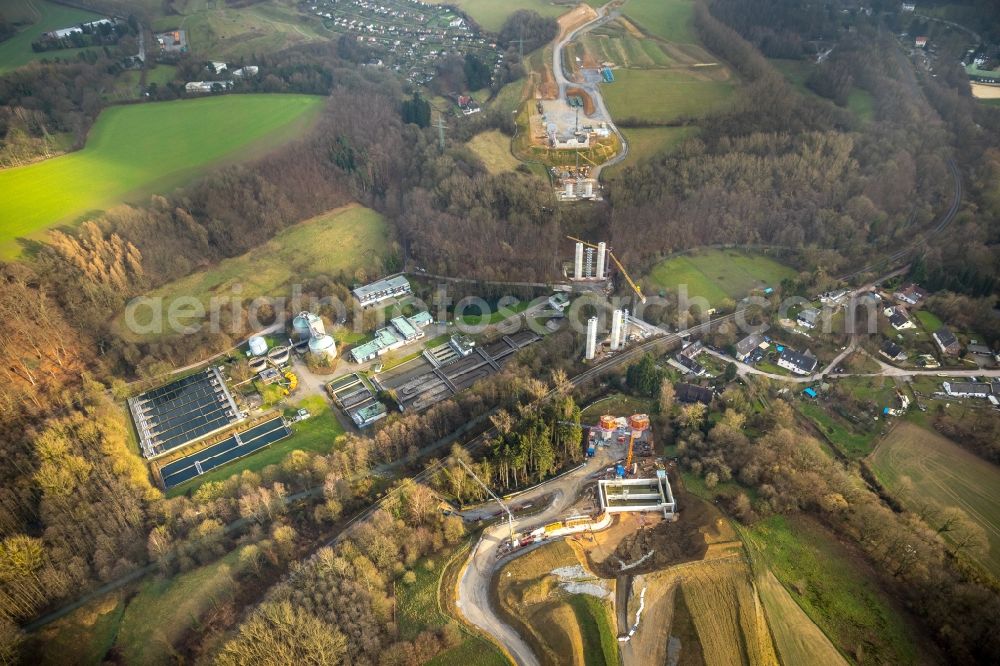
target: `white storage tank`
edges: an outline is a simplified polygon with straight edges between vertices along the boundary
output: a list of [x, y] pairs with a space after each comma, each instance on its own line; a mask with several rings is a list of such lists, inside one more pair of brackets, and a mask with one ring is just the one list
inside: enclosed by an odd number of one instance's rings
[[249, 339], [249, 350], [253, 356], [262, 356], [267, 353], [268, 347], [266, 340], [260, 336], [254, 336]]
[[308, 346], [311, 354], [320, 359], [333, 360], [337, 354], [335, 341], [331, 336], [324, 334], [310, 339]]

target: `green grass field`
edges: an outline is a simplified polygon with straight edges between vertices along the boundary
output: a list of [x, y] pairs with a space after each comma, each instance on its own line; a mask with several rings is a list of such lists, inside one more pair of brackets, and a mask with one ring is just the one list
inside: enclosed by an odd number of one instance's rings
[[[909, 422], [901, 422], [878, 446], [870, 459], [874, 470], [879, 479], [891, 492], [898, 493], [903, 485], [902, 478], [907, 476], [912, 483], [913, 490], [939, 509], [958, 507], [985, 530], [990, 545], [988, 555], [979, 558], [980, 563], [995, 575], [1000, 576], [1000, 496], [995, 492], [1000, 486], [1000, 468], [965, 449], [937, 433]], [[908, 498], [905, 494], [898, 498], [906, 504]]]
[[125, 606], [121, 593], [112, 593], [94, 601], [29, 636], [21, 655], [23, 662], [43, 665], [84, 664], [102, 664], [105, 656], [114, 644]]
[[180, 642], [189, 630], [196, 628], [202, 615], [219, 602], [232, 597], [236, 588], [234, 577], [238, 571], [238, 551], [234, 551], [216, 562], [167, 579], [152, 579], [142, 584], [136, 596], [128, 603], [121, 621], [115, 646], [120, 650], [123, 663], [136, 664], [175, 664], [175, 649], [181, 647]]
[[572, 609], [580, 628], [584, 643], [583, 652], [586, 666], [615, 666], [618, 662], [618, 647], [616, 639], [617, 632], [612, 623], [610, 607], [607, 602], [588, 594], [575, 594], [569, 596], [566, 601]]
[[686, 285], [689, 297], [701, 297], [706, 299], [714, 306], [726, 298], [737, 300], [747, 295], [755, 288], [776, 287], [783, 279], [796, 276], [794, 270], [770, 258], [759, 255], [750, 255], [739, 251], [708, 249], [674, 257], [657, 265], [645, 281], [658, 288], [676, 291], [680, 285]]
[[740, 528], [739, 532], [755, 561], [769, 568], [807, 614], [843, 653], [857, 656], [862, 663], [916, 663], [918, 653], [915, 633], [874, 579], [874, 573], [852, 552], [839, 543], [836, 537], [815, 522], [803, 516], [777, 516], [757, 522], [752, 528]]
[[856, 87], [848, 94], [847, 108], [859, 118], [864, 121], [871, 121], [875, 115], [875, 111], [874, 100], [871, 94], [865, 90]]
[[176, 186], [210, 166], [227, 160], [259, 154], [306, 131], [326, 101], [322, 97], [301, 95], [228, 95], [199, 99], [107, 108], [96, 121], [83, 150], [30, 165], [0, 171], [0, 219], [4, 220], [0, 234], [0, 259], [10, 259], [19, 253], [18, 237], [38, 238], [43, 230], [130, 198]]
[[[387, 248], [387, 227], [384, 219], [376, 211], [357, 205], [350, 205], [326, 213], [283, 230], [268, 242], [242, 255], [234, 257], [170, 283], [148, 294], [148, 298], [161, 299], [165, 305], [180, 297], [195, 297], [207, 307], [212, 297], [230, 298], [238, 286], [241, 298], [287, 295], [289, 284], [320, 275], [336, 275], [342, 271], [351, 277], [359, 268], [370, 275], [380, 271]], [[115, 327], [119, 335], [132, 340], [157, 338], [159, 333], [136, 334], [126, 328], [123, 315], [119, 315]], [[135, 318], [140, 325], [148, 324], [138, 312]]]
[[68, 49], [36, 54], [31, 47], [31, 43], [40, 37], [42, 33], [56, 29], [68, 27], [100, 18], [99, 14], [92, 12], [64, 6], [43, 0], [5, 0], [0, 6], [0, 13], [15, 18], [25, 19], [29, 18], [34, 22], [23, 28], [11, 38], [0, 42], [0, 75], [36, 60], [44, 58], [75, 59], [78, 53], [86, 49]]
[[615, 72], [615, 83], [602, 86], [602, 92], [610, 112], [615, 119], [636, 118], [652, 122], [666, 123], [682, 117], [697, 117], [721, 106], [733, 92], [734, 87], [732, 83], [697, 78], [688, 70], [619, 70]]
[[168, 498], [185, 494], [210, 481], [221, 481], [246, 470], [258, 471], [271, 464], [279, 464], [291, 451], [298, 450], [325, 453], [333, 449], [336, 439], [345, 432], [323, 396], [312, 395], [295, 404], [295, 408], [306, 408], [312, 416], [307, 420], [292, 425], [293, 435], [251, 455], [234, 461], [171, 489], [167, 493]]
[[487, 31], [498, 32], [509, 15], [518, 10], [526, 9], [535, 11], [544, 17], [556, 18], [572, 9], [573, 5], [557, 5], [548, 0], [427, 0], [431, 4], [445, 4], [454, 5], [466, 13]]
[[625, 15], [653, 35], [669, 41], [681, 43], [694, 43], [698, 41], [693, 26], [693, 0], [626, 0], [622, 10]]
[[335, 36], [313, 17], [303, 16], [296, 3], [289, 0], [271, 0], [265, 3], [255, 3], [239, 6], [227, 6], [225, 2], [206, 3], [191, 2], [182, 12], [184, 17], [170, 16], [160, 19], [157, 25], [163, 28], [179, 27], [187, 30], [190, 47], [193, 53], [216, 59], [236, 60], [242, 57], [251, 58], [258, 54], [274, 53], [295, 46], [330, 38]]
[[[784, 59], [776, 59], [772, 58], [767, 60], [797, 89], [804, 94], [811, 95], [817, 95], [807, 87], [806, 82], [815, 66], [812, 62], [806, 60]], [[875, 115], [874, 99], [869, 92], [855, 86], [848, 95], [846, 108], [863, 121], [871, 121]]]
[[427, 666], [509, 666], [510, 662], [497, 647], [481, 638], [471, 636], [457, 646], [439, 654], [427, 662]]
[[914, 315], [926, 332], [930, 334], [934, 333], [943, 326], [942, 320], [933, 313], [925, 309], [921, 309], [913, 312]]
[[642, 164], [654, 157], [664, 153], [668, 153], [688, 139], [694, 137], [697, 133], [697, 127], [689, 126], [685, 127], [659, 127], [627, 128], [622, 130], [629, 147], [629, 154], [625, 161], [608, 171], [612, 173], [628, 166], [634, 166]]
[[834, 444], [840, 451], [853, 458], [860, 458], [870, 454], [876, 433], [858, 432], [853, 425], [827, 410], [824, 405], [816, 402], [803, 400], [797, 404], [799, 411], [816, 425]]
[[490, 130], [476, 135], [466, 144], [483, 162], [490, 173], [494, 174], [514, 170], [520, 163], [510, 151], [510, 138], [503, 134], [498, 130]]
[[[417, 580], [409, 584], [399, 582], [395, 583], [396, 615], [401, 637], [410, 641], [424, 630], [442, 627], [453, 621], [441, 608], [438, 597], [439, 587], [445, 583], [442, 579], [448, 570], [464, 562], [465, 550], [458, 551], [453, 547], [448, 547], [429, 558], [422, 558], [412, 568]], [[506, 666], [508, 662], [497, 648], [479, 637], [468, 635], [463, 642], [438, 654], [427, 664], [439, 666]]]

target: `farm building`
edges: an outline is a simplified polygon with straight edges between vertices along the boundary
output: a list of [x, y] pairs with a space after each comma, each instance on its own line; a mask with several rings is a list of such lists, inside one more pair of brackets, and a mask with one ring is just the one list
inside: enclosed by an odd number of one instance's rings
[[401, 275], [377, 281], [373, 283], [356, 288], [352, 292], [362, 306], [365, 307], [373, 305], [387, 299], [411, 293], [411, 287], [407, 279]]
[[55, 39], [62, 39], [70, 36], [74, 34], [82, 34], [86, 31], [104, 25], [115, 26], [115, 21], [105, 18], [61, 29], [54, 30], [46, 33], [45, 36]]
[[232, 76], [235, 78], [245, 78], [257, 75], [259, 71], [259, 66], [250, 65], [249, 66], [245, 66], [232, 71]]
[[946, 327], [942, 327], [934, 332], [932, 336], [935, 342], [940, 349], [942, 353], [949, 355], [957, 355], [960, 351], [960, 343], [952, 332]]
[[807, 375], [815, 371], [818, 363], [817, 359], [808, 351], [800, 353], [786, 347], [781, 352], [777, 363], [778, 366], [789, 370], [796, 374]]
[[233, 81], [223, 80], [217, 81], [194, 81], [185, 83], [185, 92], [191, 94], [206, 94], [218, 91], [221, 92], [229, 89], [233, 86]]
[[155, 37], [161, 49], [166, 52], [182, 53], [188, 50], [187, 38], [185, 30], [176, 30], [168, 32], [156, 34]]
[[987, 383], [983, 382], [943, 382], [942, 387], [948, 396], [963, 398], [984, 398], [990, 401], [994, 405], [1000, 405], [1000, 382]]

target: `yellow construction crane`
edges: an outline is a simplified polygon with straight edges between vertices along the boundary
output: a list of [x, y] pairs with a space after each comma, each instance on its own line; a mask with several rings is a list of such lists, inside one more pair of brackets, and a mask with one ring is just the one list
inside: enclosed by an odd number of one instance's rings
[[634, 448], [634, 444], [636, 437], [636, 431], [632, 430], [629, 441], [628, 445], [627, 454], [625, 462], [625, 467], [627, 473], [630, 470], [633, 458]]
[[[639, 287], [631, 278], [620, 261], [609, 248], [605, 251], [611, 258], [629, 285], [637, 295], [643, 304], [646, 302], [646, 298]], [[592, 248], [598, 248], [598, 245], [567, 235], [567, 238], [575, 242], [581, 243]]]

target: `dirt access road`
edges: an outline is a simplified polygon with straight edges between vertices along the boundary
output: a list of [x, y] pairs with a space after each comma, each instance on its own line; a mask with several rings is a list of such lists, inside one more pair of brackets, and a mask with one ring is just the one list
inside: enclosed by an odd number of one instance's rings
[[599, 83], [571, 82], [566, 78], [563, 56], [565, 47], [576, 38], [618, 16], [617, 10], [612, 10], [612, 5], [621, 4], [614, 0], [596, 10], [598, 15], [590, 21], [557, 38], [553, 50], [552, 70], [558, 86], [558, 97], [565, 101], [567, 88], [571, 86], [585, 91], [593, 100], [595, 108], [591, 118], [600, 121], [606, 122], [620, 140], [621, 150], [611, 159], [592, 170], [591, 177], [598, 179], [603, 168], [619, 163], [627, 157], [629, 149], [624, 136], [615, 125], [602, 97]]
[[[485, 530], [480, 540], [473, 549], [460, 578], [456, 605], [465, 619], [483, 630], [504, 648], [512, 659], [521, 666], [534, 666], [539, 664], [538, 658], [521, 636], [496, 613], [490, 597], [493, 587], [493, 577], [497, 570], [514, 556], [497, 559], [497, 552], [501, 542], [509, 537], [509, 523], [505, 520]], [[544, 525], [562, 517], [576, 499], [578, 490], [590, 476], [605, 469], [617, 459], [616, 450], [602, 449], [582, 466], [563, 476], [544, 483], [517, 496], [517, 503], [540, 501], [548, 494], [552, 497], [551, 503], [540, 513], [514, 521], [514, 531], [521, 532]], [[495, 513], [497, 508], [488, 506], [464, 513], [465, 518], [478, 518]], [[529, 551], [529, 547], [515, 552], [518, 556]]]

